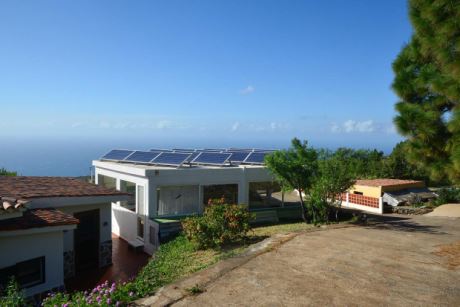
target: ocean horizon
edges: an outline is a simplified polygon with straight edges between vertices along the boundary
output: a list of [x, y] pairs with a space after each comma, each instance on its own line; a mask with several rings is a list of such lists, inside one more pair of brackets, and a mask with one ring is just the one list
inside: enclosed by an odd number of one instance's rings
[[[16, 171], [19, 175], [30, 176], [87, 176], [91, 174], [92, 161], [98, 159], [112, 149], [148, 150], [152, 148], [225, 148], [230, 147], [276, 149], [281, 149], [289, 147], [290, 139], [280, 140], [252, 140], [236, 139], [232, 140], [226, 139], [201, 139], [179, 138], [150, 140], [146, 139], [112, 138], [102, 138], [86, 139], [74, 137], [64, 138], [49, 138], [33, 137], [35, 138], [12, 139], [0, 138], [0, 143], [4, 145], [0, 151], [0, 168], [5, 168], [12, 171]], [[388, 154], [395, 144], [389, 144], [377, 146], [373, 144], [362, 144], [356, 143], [346, 146], [353, 148], [376, 149], [381, 150]], [[345, 146], [344, 144], [327, 143], [317, 139], [310, 144], [317, 148], [323, 148], [334, 149]]]

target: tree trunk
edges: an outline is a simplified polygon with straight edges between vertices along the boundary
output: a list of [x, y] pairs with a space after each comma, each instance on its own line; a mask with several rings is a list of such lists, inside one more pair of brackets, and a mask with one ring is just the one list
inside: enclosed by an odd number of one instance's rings
[[300, 202], [301, 204], [302, 218], [305, 223], [308, 223], [307, 214], [307, 212], [306, 207], [305, 207], [301, 189], [297, 190], [299, 191]]
[[342, 202], [341, 198], [340, 200], [337, 207], [336, 206], [335, 217], [335, 218], [338, 223], [339, 217], [339, 211], [341, 207]]

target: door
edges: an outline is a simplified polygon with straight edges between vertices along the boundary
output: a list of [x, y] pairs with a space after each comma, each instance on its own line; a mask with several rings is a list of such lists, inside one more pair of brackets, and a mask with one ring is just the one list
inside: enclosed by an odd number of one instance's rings
[[87, 211], [76, 213], [74, 214], [75, 218], [79, 219], [79, 223], [76, 230], [74, 232], [74, 242], [75, 260], [76, 272], [87, 269], [98, 268], [99, 262], [99, 225], [100, 217], [99, 209], [95, 210]]

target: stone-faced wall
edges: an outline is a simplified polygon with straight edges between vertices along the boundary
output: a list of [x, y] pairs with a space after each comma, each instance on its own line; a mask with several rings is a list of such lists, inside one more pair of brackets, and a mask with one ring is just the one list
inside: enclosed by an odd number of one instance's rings
[[112, 240], [107, 240], [109, 241], [101, 242], [99, 250], [99, 266], [100, 268], [105, 267], [112, 264]]
[[72, 250], [66, 251], [63, 253], [64, 261], [64, 279], [70, 278], [75, 276], [75, 257], [73, 249]]

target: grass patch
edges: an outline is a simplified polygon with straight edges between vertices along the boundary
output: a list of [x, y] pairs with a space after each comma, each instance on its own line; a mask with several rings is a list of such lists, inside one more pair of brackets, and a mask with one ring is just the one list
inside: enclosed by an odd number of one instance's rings
[[304, 222], [296, 222], [292, 223], [280, 224], [273, 225], [254, 227], [252, 230], [254, 236], [266, 237], [281, 233], [298, 232], [310, 229], [316, 227], [312, 224], [307, 224]]
[[204, 290], [200, 287], [197, 285], [194, 286], [190, 288], [186, 289], [190, 294], [195, 295], [199, 294], [204, 292]]
[[154, 257], [141, 271], [133, 282], [137, 296], [142, 297], [153, 293], [156, 289], [207, 267], [220, 259], [220, 252], [212, 249], [204, 250], [195, 250], [194, 246], [182, 234], [173, 240], [161, 246], [160, 249], [156, 252]]

